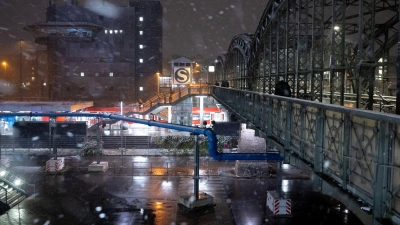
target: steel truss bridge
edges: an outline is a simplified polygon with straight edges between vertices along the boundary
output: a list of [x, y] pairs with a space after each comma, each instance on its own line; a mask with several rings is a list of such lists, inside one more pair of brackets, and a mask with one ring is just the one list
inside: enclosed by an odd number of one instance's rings
[[[230, 87], [238, 89], [266, 93], [274, 93], [274, 85], [280, 80], [288, 81], [292, 89], [292, 93], [296, 98], [309, 99], [332, 104], [347, 105], [372, 109], [377, 95], [392, 96], [400, 95], [399, 89], [400, 65], [394, 62], [400, 61], [400, 54], [398, 49], [399, 33], [399, 16], [398, 1], [389, 0], [385, 1], [375, 0], [360, 1], [356, 0], [345, 1], [341, 0], [271, 0], [267, 5], [254, 34], [240, 34], [233, 38], [226, 54], [222, 54], [217, 58], [215, 78], [218, 83], [228, 82]], [[399, 98], [392, 98], [393, 104], [399, 105]], [[395, 109], [400, 115], [400, 106]]]
[[[254, 34], [241, 34], [233, 37], [227, 52], [217, 57], [212, 95], [239, 120], [255, 131], [256, 135], [266, 138], [267, 146], [278, 148], [284, 156], [286, 162], [302, 168], [309, 173], [315, 184], [315, 190], [334, 197], [342, 202], [359, 217], [364, 224], [382, 224], [384, 219], [400, 222], [400, 115], [372, 111], [379, 95], [390, 98], [395, 108], [396, 114], [400, 114], [400, 82], [399, 1], [359, 0], [350, 1], [336, 0], [271, 0], [267, 5]], [[292, 98], [273, 95], [276, 83], [281, 80], [287, 81], [291, 86]], [[365, 212], [360, 206], [372, 207], [372, 213]]]

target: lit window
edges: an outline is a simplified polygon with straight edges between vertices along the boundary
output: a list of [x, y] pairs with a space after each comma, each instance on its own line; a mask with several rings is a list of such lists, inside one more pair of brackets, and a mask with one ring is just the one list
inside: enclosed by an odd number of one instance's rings
[[80, 73], [82, 77], [84, 76], [84, 72], [82, 72]]
[[139, 48], [142, 49], [143, 49], [143, 45], [139, 45]]
[[109, 75], [111, 77], [113, 77], [113, 72], [110, 72]]
[[143, 63], [143, 59], [139, 59], [139, 62], [142, 63]]
[[119, 30], [119, 31], [122, 35], [123, 31], [123, 30]]
[[113, 34], [113, 32], [114, 31], [110, 30], [110, 34]]
[[143, 35], [143, 31], [139, 31], [139, 34], [142, 35]]
[[105, 30], [105, 34], [109, 33], [108, 32], [108, 30]]
[[45, 83], [44, 81], [43, 86], [46, 86], [46, 82]]
[[32, 81], [35, 81], [35, 77], [32, 77]]
[[139, 21], [143, 21], [143, 17], [139, 17]]
[[99, 76], [99, 73], [95, 73], [95, 76]]
[[139, 90], [142, 91], [143, 91], [143, 87], [139, 87]]
[[118, 34], [118, 30], [114, 30], [114, 33]]

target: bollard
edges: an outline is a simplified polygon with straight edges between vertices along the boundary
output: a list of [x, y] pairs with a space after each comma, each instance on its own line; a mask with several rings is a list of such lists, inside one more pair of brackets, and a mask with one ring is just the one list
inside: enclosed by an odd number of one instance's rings
[[116, 162], [114, 160], [114, 176], [115, 174]]
[[151, 169], [150, 173], [154, 173], [152, 171], [152, 162], [150, 163]]
[[132, 160], [132, 176], [134, 173], [134, 167], [133, 166], [134, 162]]
[[207, 161], [207, 170], [208, 180], [209, 178], [210, 173], [209, 168], [209, 161]]
[[168, 161], [167, 164], [167, 175], [169, 173], [168, 170], [169, 166], [168, 168]]

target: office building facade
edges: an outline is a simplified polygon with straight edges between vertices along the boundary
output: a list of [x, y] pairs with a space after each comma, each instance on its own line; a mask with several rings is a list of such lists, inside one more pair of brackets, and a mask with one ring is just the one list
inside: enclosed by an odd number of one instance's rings
[[48, 96], [50, 101], [93, 101], [95, 106], [106, 106], [117, 105], [121, 100], [126, 104], [130, 104], [153, 97], [158, 92], [158, 76], [162, 69], [162, 7], [160, 1], [131, 1], [126, 6], [106, 4], [105, 1], [97, 3], [85, 4], [85, 1], [70, 1], [62, 2], [50, 1], [46, 16], [47, 22], [26, 27], [35, 37], [35, 43], [46, 44], [48, 53], [49, 91]]

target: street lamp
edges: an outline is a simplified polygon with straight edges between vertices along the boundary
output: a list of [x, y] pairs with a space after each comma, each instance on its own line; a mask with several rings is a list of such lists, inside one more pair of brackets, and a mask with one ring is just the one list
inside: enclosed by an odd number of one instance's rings
[[161, 84], [160, 79], [160, 72], [158, 72], [156, 73], [157, 77], [157, 94], [161, 93], [160, 92], [160, 82]]
[[2, 64], [4, 66], [5, 70], [5, 74], [6, 76], [7, 68], [7, 62], [3, 61]]
[[20, 39], [19, 48], [20, 46], [20, 69], [19, 84], [19, 100], [22, 101], [22, 45], [23, 39]]

